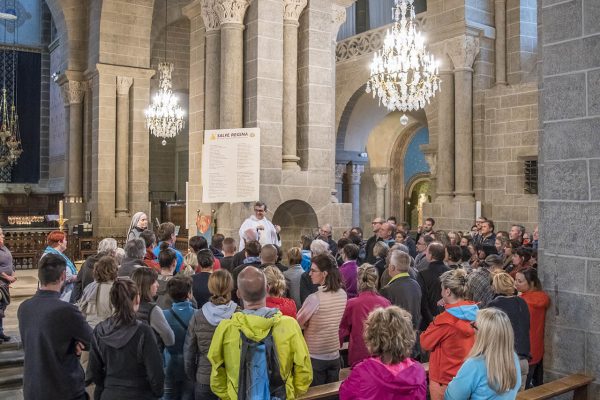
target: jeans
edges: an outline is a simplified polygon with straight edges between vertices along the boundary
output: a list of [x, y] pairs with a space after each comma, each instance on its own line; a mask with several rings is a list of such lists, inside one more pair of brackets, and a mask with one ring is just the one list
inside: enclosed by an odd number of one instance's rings
[[162, 400], [194, 400], [194, 384], [189, 380], [175, 380], [169, 377], [165, 377], [164, 392]]
[[313, 380], [311, 386], [316, 386], [339, 381], [339, 373], [341, 368], [340, 359], [339, 357], [333, 360], [321, 360], [315, 359], [311, 357], [311, 361], [313, 370]]
[[195, 400], [219, 400], [219, 399], [211, 390], [210, 385], [198, 383], [196, 383], [195, 386]]

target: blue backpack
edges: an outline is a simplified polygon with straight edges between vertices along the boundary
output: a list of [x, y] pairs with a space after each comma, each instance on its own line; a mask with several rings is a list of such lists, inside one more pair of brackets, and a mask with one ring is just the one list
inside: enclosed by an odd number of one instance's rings
[[248, 339], [241, 331], [241, 347], [240, 368], [238, 388], [238, 400], [286, 400], [286, 385], [280, 374], [280, 366], [271, 331], [270, 330], [266, 337], [258, 342]]

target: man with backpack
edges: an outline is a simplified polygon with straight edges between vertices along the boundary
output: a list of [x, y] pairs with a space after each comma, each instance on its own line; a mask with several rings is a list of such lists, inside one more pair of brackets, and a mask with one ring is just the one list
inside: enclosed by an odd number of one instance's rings
[[220, 399], [259, 400], [294, 399], [307, 391], [312, 381], [312, 368], [307, 347], [296, 319], [282, 315], [279, 310], [266, 307], [267, 286], [263, 271], [249, 265], [238, 276], [238, 296], [243, 301], [244, 311], [234, 314], [230, 319], [221, 321], [216, 330], [208, 354], [208, 358], [212, 365], [211, 380], [211, 389]]

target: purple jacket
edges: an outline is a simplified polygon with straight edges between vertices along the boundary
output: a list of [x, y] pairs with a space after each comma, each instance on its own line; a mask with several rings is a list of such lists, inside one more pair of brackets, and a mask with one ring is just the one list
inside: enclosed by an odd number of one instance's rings
[[341, 272], [343, 282], [345, 286], [345, 290], [349, 299], [357, 296], [357, 270], [358, 266], [355, 260], [344, 262], [340, 268], [340, 274]]
[[425, 400], [427, 391], [427, 380], [425, 371], [419, 362], [409, 359], [404, 360], [400, 365], [390, 367], [383, 365], [377, 358], [369, 358], [355, 365], [348, 377], [341, 385], [339, 391], [339, 400], [346, 400]]

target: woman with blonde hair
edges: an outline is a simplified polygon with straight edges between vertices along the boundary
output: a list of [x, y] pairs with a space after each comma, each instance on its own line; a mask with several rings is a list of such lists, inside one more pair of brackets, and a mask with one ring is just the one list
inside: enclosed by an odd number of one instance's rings
[[445, 311], [437, 316], [420, 337], [420, 344], [423, 349], [430, 352], [429, 386], [431, 400], [443, 400], [446, 387], [458, 371], [472, 347], [475, 340], [475, 331], [471, 324], [475, 319], [478, 309], [476, 303], [465, 299], [467, 288], [467, 273], [461, 269], [446, 271], [440, 276], [441, 286], [441, 293]]
[[351, 367], [364, 359], [370, 357], [363, 337], [364, 323], [370, 312], [379, 307], [387, 307], [391, 305], [390, 301], [377, 293], [378, 277], [378, 272], [375, 266], [364, 262], [358, 269], [358, 297], [348, 300], [339, 328], [340, 345], [342, 345], [346, 337], [349, 337], [348, 356], [348, 362]]
[[391, 306], [386, 308], [377, 308], [369, 314], [364, 326], [364, 340], [371, 356], [356, 364], [348, 377], [340, 386], [339, 395], [340, 400], [377, 400], [381, 399], [398, 400], [425, 400], [427, 391], [426, 374], [420, 363], [409, 358], [415, 343], [416, 337], [412, 322], [411, 314], [405, 310], [396, 306]]
[[449, 384], [445, 394], [445, 400], [461, 399], [482, 400], [506, 400], [515, 398], [521, 384], [521, 377], [518, 357], [514, 351], [514, 341], [513, 330], [508, 316], [501, 310], [494, 308], [490, 308], [479, 311], [474, 326], [477, 330], [475, 343], [466, 360], [456, 376]]
[[185, 371], [188, 378], [195, 382], [195, 393], [196, 399], [211, 400], [218, 400], [217, 396], [212, 393], [210, 386], [211, 365], [207, 357], [213, 335], [220, 321], [230, 318], [238, 308], [237, 304], [231, 300], [231, 294], [233, 290], [233, 277], [226, 269], [221, 269], [212, 273], [208, 280], [208, 288], [211, 294], [210, 300], [202, 306], [200, 310], [196, 311], [189, 324], [184, 346], [184, 361]]
[[267, 291], [266, 306], [270, 308], [276, 308], [280, 310], [283, 315], [289, 316], [295, 319], [297, 311], [296, 304], [293, 299], [283, 297], [287, 289], [285, 277], [281, 271], [276, 266], [269, 265], [263, 270], [267, 283]]

